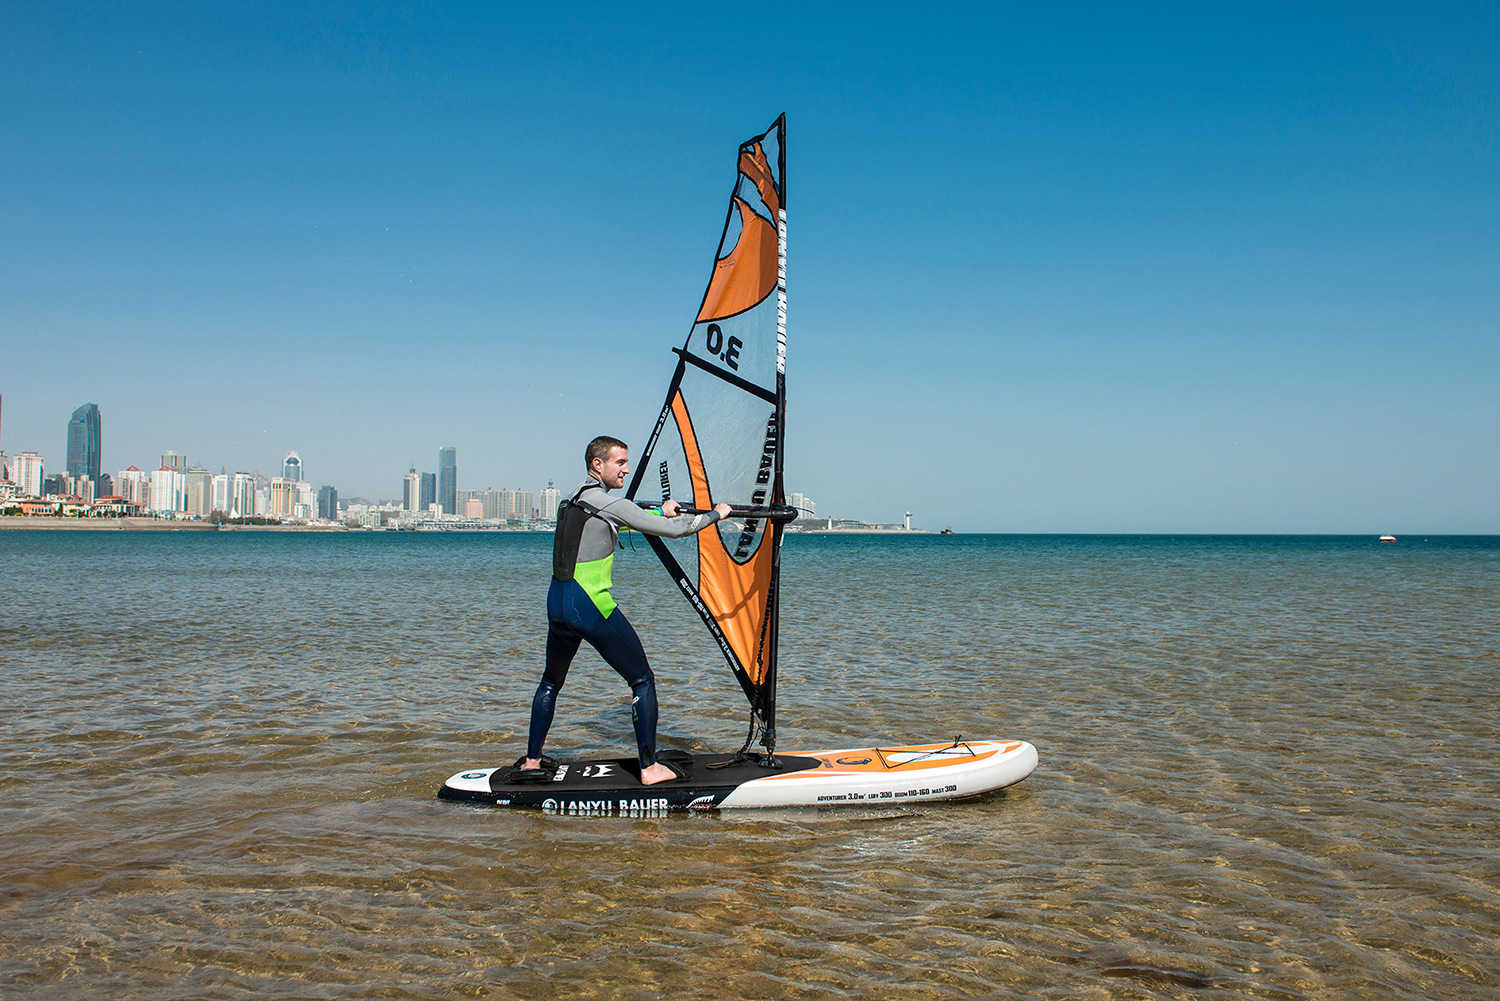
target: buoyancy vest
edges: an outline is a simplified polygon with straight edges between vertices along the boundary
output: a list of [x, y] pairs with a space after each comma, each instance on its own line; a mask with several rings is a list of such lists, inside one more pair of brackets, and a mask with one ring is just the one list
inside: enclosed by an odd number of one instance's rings
[[595, 512], [591, 507], [581, 502], [579, 497], [587, 485], [560, 503], [557, 511], [553, 559], [553, 577], [563, 582], [574, 579], [583, 531], [588, 519], [594, 516]]

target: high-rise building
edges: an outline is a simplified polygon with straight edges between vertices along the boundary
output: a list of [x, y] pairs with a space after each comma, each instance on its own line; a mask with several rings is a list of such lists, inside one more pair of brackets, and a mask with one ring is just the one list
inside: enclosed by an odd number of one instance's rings
[[471, 497], [465, 500], [463, 512], [465, 518], [470, 519], [481, 519], [483, 516], [483, 500], [478, 497]]
[[437, 495], [435, 499], [445, 514], [455, 514], [457, 510], [456, 486], [456, 447], [446, 446], [439, 449], [438, 456]]
[[481, 502], [481, 518], [492, 520], [501, 518], [500, 507], [500, 492], [491, 488], [478, 493], [478, 497]]
[[421, 512], [427, 512], [432, 504], [436, 503], [436, 474], [423, 472], [421, 476], [419, 488], [419, 505], [417, 510]]
[[95, 482], [89, 476], [71, 476], [65, 473], [62, 477], [64, 484], [64, 489], [60, 493], [76, 497], [87, 503], [92, 503], [97, 495]]
[[289, 451], [283, 459], [281, 478], [294, 482], [306, 480], [305, 473], [299, 454], [295, 451]]
[[297, 481], [281, 477], [271, 478], [268, 496], [268, 512], [271, 517], [293, 517], [299, 498], [297, 487]]
[[166, 468], [177, 469], [185, 472], [188, 467], [187, 457], [170, 450], [163, 453], [161, 463], [161, 468]]
[[186, 471], [164, 465], [151, 475], [150, 488], [150, 508], [157, 513], [179, 512], [185, 510], [186, 488]]
[[241, 471], [233, 474], [229, 512], [233, 517], [249, 517], [256, 514], [256, 482], [254, 474]]
[[101, 473], [98, 481], [97, 496], [102, 497], [115, 496], [113, 478], [107, 473]]
[[226, 513], [230, 512], [231, 478], [223, 472], [221, 466], [221, 473], [212, 477], [212, 489], [211, 510]]
[[338, 519], [338, 491], [332, 486], [326, 485], [321, 487], [318, 492], [317, 504], [318, 518], [331, 521]]
[[213, 511], [212, 499], [213, 475], [210, 470], [199, 467], [190, 467], [184, 476], [184, 503], [182, 509], [191, 516], [206, 517]]
[[403, 479], [402, 508], [407, 511], [414, 512], [421, 510], [420, 501], [420, 476], [416, 471], [414, 466]]
[[88, 403], [77, 408], [68, 422], [66, 472], [73, 477], [88, 476], [96, 485], [100, 477], [101, 429], [100, 411], [96, 404]]
[[816, 505], [812, 499], [800, 493], [788, 493], [786, 503], [799, 511], [799, 517], [810, 518], [816, 516]]
[[552, 480], [548, 480], [548, 486], [540, 491], [540, 519], [546, 521], [555, 521], [558, 507], [560, 503], [561, 493], [554, 485]]
[[150, 506], [150, 477], [133, 465], [119, 472], [116, 478], [116, 487], [121, 497], [133, 504], [146, 508]]
[[12, 481], [16, 483], [19, 496], [42, 497], [45, 458], [33, 451], [25, 451], [11, 459]]

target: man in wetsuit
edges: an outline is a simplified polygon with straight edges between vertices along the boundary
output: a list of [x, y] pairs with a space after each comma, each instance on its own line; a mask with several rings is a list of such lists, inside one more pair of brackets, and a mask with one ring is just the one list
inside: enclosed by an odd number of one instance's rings
[[705, 529], [731, 513], [728, 504], [717, 504], [711, 513], [680, 516], [678, 503], [669, 499], [656, 511], [643, 509], [630, 499], [611, 497], [608, 491], [622, 487], [629, 470], [628, 446], [616, 439], [602, 435], [589, 443], [585, 455], [588, 477], [559, 508], [554, 546], [554, 570], [547, 601], [549, 623], [544, 674], [533, 698], [527, 755], [519, 771], [534, 772], [542, 769], [542, 748], [554, 716], [555, 702], [581, 641], [586, 639], [626, 681], [632, 690], [632, 720], [637, 741], [642, 783], [649, 785], [685, 776], [676, 766], [655, 760], [655, 742], [658, 706], [653, 675], [638, 636], [611, 596], [613, 556], [621, 527], [665, 537], [683, 537]]

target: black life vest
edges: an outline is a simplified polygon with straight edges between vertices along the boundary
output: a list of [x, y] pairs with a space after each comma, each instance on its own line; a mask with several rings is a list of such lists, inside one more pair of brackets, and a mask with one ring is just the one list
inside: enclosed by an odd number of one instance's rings
[[598, 512], [578, 499], [584, 491], [591, 488], [594, 484], [585, 484], [571, 497], [561, 502], [557, 510], [553, 560], [553, 577], [561, 582], [574, 579], [583, 530], [588, 520]]

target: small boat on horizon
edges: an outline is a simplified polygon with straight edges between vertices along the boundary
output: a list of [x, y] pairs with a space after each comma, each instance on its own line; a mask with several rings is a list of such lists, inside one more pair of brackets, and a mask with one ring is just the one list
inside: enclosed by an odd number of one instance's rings
[[1397, 541], [1396, 537], [1392, 535], [1387, 534], [1379, 537], [1379, 542], [1384, 543], [1393, 543]]

